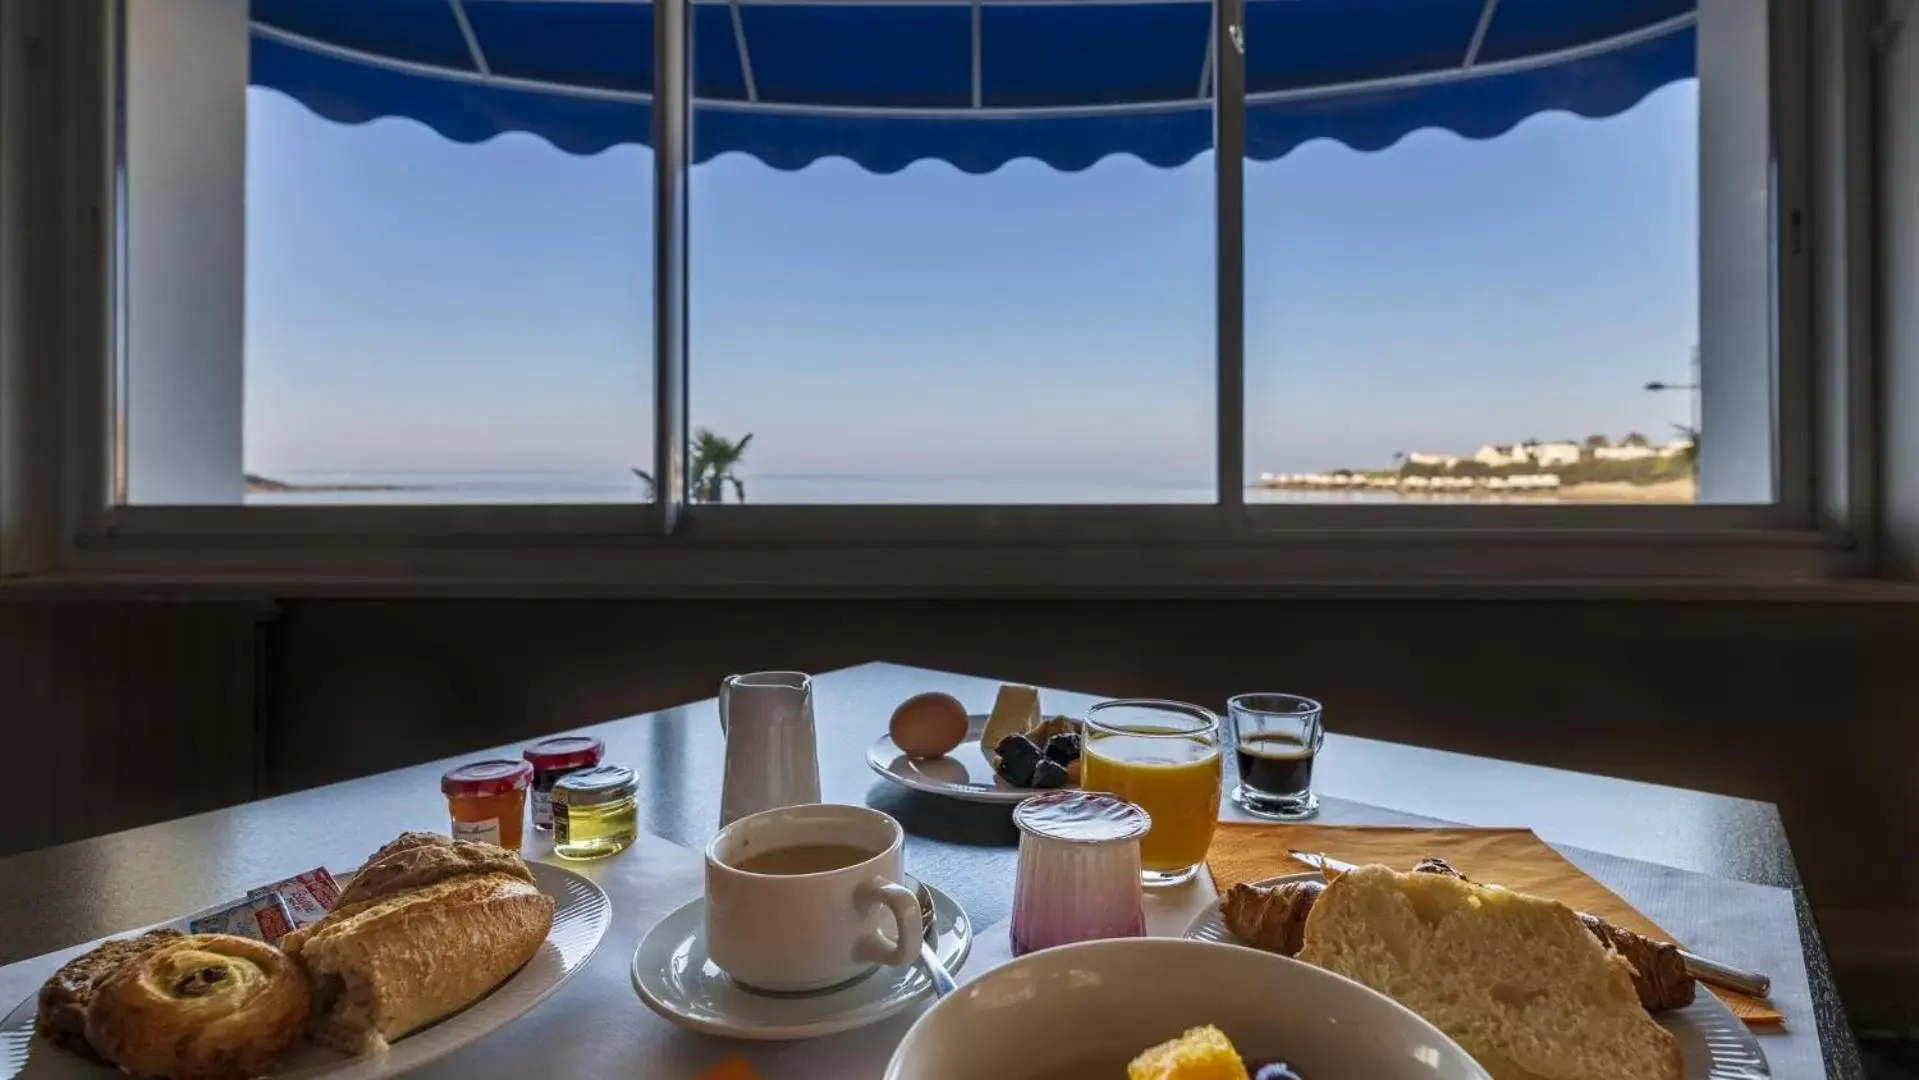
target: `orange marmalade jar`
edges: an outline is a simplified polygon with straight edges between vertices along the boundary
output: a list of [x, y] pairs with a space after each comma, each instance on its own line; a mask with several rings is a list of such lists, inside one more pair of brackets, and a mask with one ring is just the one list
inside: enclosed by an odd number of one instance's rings
[[451, 820], [451, 833], [454, 839], [490, 843], [515, 851], [521, 847], [527, 791], [533, 775], [533, 766], [526, 761], [490, 760], [463, 765], [444, 773], [441, 790], [447, 796]]

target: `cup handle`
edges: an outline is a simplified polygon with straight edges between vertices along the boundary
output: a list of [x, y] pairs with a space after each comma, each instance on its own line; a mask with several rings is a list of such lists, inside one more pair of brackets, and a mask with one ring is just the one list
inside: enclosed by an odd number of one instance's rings
[[730, 690], [739, 677], [738, 675], [729, 675], [722, 680], [717, 695], [717, 709], [723, 739], [729, 737], [728, 708]]
[[889, 908], [896, 922], [896, 941], [888, 941], [882, 933], [874, 930], [862, 937], [856, 948], [856, 956], [860, 961], [896, 966], [911, 965], [918, 960], [923, 943], [922, 919], [917, 894], [904, 886], [881, 877], [874, 877], [862, 888], [863, 900], [877, 899]]

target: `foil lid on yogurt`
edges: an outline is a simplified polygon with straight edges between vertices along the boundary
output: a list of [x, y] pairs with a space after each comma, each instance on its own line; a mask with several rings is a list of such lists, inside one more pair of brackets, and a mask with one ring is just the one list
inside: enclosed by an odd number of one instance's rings
[[1101, 844], [1133, 840], [1146, 833], [1152, 824], [1148, 813], [1136, 804], [1107, 793], [1068, 790], [1045, 793], [1021, 802], [1014, 811], [1013, 820], [1022, 831], [1039, 837], [1076, 843]]

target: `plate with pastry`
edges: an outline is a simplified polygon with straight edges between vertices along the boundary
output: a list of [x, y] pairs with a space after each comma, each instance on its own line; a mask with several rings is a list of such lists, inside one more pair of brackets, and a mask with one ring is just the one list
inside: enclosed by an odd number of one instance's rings
[[1629, 1076], [1657, 1080], [1763, 1080], [1772, 1074], [1751, 1031], [1715, 996], [1678, 983], [1657, 961], [1669, 946], [1619, 941], [1617, 927], [1591, 925], [1561, 903], [1468, 881], [1436, 858], [1404, 874], [1376, 864], [1325, 877], [1310, 871], [1235, 886], [1187, 928], [1186, 938], [1249, 946], [1309, 962], [1383, 992], [1446, 1031], [1496, 1076], [1521, 1075], [1546, 1080], [1604, 1080]]
[[1001, 686], [991, 714], [968, 714], [955, 698], [936, 692], [909, 697], [894, 713], [887, 733], [868, 748], [868, 766], [887, 780], [910, 789], [976, 803], [1012, 805], [1045, 790], [1079, 786], [1080, 722], [1069, 716], [1042, 716], [1035, 687], [1009, 684]]
[[522, 1015], [556, 991], [593, 956], [610, 921], [610, 900], [596, 884], [567, 868], [526, 862], [513, 852], [427, 833], [407, 833], [379, 850], [342, 882], [336, 901], [272, 943], [240, 934], [182, 932], [227, 909], [211, 909], [155, 930], [107, 942], [68, 963], [0, 1023], [0, 1080], [106, 1080], [128, 1074], [162, 1080], [242, 1080], [249, 1077], [302, 1077], [359, 1080], [396, 1075], [456, 1050]]

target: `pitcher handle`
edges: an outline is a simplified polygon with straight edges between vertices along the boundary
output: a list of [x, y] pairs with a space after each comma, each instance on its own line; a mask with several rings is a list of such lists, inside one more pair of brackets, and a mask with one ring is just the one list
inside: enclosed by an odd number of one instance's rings
[[736, 674], [727, 676], [722, 680], [717, 696], [718, 716], [723, 739], [729, 737], [728, 706], [731, 689], [740, 677]]

